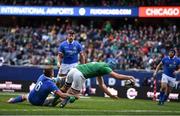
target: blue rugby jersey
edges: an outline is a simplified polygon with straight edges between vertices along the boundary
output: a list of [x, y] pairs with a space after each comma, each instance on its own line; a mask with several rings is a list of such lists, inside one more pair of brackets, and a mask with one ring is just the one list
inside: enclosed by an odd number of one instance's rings
[[35, 86], [32, 91], [30, 91], [28, 98], [29, 102], [34, 105], [43, 105], [44, 102], [47, 97], [50, 93], [55, 91], [58, 90], [59, 90], [57, 86], [55, 84], [51, 79], [47, 77], [43, 74], [43, 75], [40, 76], [37, 81]]
[[180, 64], [180, 59], [177, 57], [171, 58], [168, 56], [167, 56], [162, 59], [163, 67], [163, 73], [166, 74], [166, 75], [174, 78], [176, 76], [173, 74], [176, 69], [177, 69]]
[[77, 63], [78, 61], [78, 54], [82, 51], [82, 47], [80, 43], [76, 41], [74, 41], [71, 43], [67, 42], [69, 41], [65, 41], [63, 42], [59, 45], [58, 52], [63, 54], [63, 58], [62, 63], [66, 64], [70, 64]]

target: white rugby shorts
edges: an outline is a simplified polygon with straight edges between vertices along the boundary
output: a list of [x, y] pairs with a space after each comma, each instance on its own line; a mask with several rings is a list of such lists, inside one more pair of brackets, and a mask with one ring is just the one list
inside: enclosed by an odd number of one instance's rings
[[174, 87], [176, 86], [176, 78], [171, 77], [166, 75], [167, 74], [162, 74], [162, 77], [161, 82], [163, 83], [167, 83], [169, 86]]
[[79, 63], [68, 64], [64, 64], [62, 63], [59, 70], [58, 74], [62, 74], [66, 75], [71, 69], [76, 67], [78, 64]]
[[72, 83], [71, 88], [72, 88], [79, 91], [82, 89], [83, 85], [84, 84], [86, 79], [85, 78], [83, 74], [76, 68], [72, 68], [68, 73], [67, 75], [66, 82], [68, 83]]

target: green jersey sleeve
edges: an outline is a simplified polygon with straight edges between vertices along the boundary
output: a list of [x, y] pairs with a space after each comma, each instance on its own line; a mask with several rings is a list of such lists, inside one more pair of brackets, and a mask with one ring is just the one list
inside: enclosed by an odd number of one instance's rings
[[109, 67], [104, 67], [100, 69], [100, 70], [103, 75], [108, 74], [112, 72], [112, 69]]

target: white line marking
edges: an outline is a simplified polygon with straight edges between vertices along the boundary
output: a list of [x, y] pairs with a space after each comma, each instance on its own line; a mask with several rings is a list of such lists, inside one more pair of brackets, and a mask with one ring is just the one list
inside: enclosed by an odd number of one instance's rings
[[[26, 93], [2, 93], [4, 92], [0, 93], [0, 95], [4, 96], [15, 95], [19, 95], [28, 94]], [[86, 96], [80, 96], [80, 98], [84, 99], [88, 99], [92, 97]]]
[[[99, 110], [85, 109], [61, 109], [64, 111], [69, 111], [80, 112], [78, 111], [84, 112], [88, 111], [91, 112], [95, 111], [96, 113], [96, 111], [101, 112], [115, 112], [119, 113], [124, 112], [124, 113], [129, 112], [134, 113], [132, 112], [142, 113], [143, 111], [143, 113], [147, 112], [151, 113], [149, 112], [160, 113], [180, 113], [180, 111], [172, 111], [168, 110], [164, 111], [154, 110]], [[0, 109], [0, 111], [8, 112], [15, 111], [26, 111], [24, 112], [31, 111], [58, 111], [58, 109]], [[61, 111], [60, 109], [59, 111]]]

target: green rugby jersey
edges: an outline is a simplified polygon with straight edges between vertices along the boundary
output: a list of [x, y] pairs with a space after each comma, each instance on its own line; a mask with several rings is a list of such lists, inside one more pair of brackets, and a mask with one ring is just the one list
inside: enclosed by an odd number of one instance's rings
[[90, 62], [92, 63], [82, 64], [77, 66], [76, 68], [81, 72], [82, 72], [82, 73], [86, 79], [89, 78], [95, 77], [98, 76], [102, 76], [106, 74], [109, 74], [112, 70], [108, 65], [107, 63], [103, 62]]

